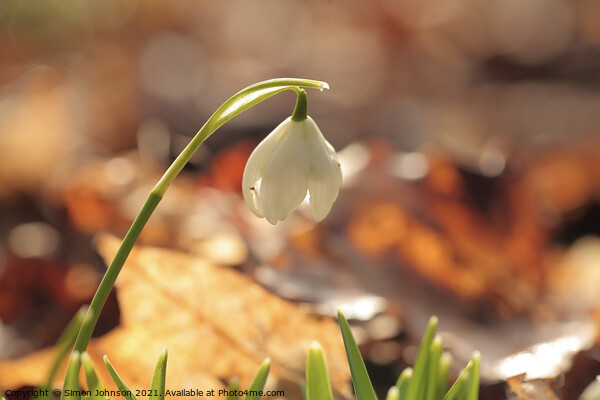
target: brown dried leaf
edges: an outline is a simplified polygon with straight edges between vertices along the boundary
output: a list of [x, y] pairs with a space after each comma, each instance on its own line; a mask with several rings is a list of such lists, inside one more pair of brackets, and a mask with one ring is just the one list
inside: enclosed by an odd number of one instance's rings
[[[163, 346], [167, 346], [170, 354], [167, 372], [167, 388], [174, 390], [179, 388], [220, 389], [223, 381], [238, 376], [242, 388], [248, 387], [261, 362], [267, 357], [272, 358], [271, 371], [267, 385], [268, 389], [284, 390], [287, 398], [301, 398], [299, 383], [303, 380], [306, 352], [312, 340], [320, 341], [325, 351], [336, 397], [350, 397], [349, 376], [345, 353], [338, 326], [333, 320], [316, 318], [303, 313], [298, 305], [282, 300], [236, 271], [209, 264], [205, 260], [176, 252], [153, 248], [135, 248], [118, 279], [118, 297], [121, 309], [121, 325], [110, 333], [90, 343], [89, 352], [96, 361], [106, 353], [125, 381], [133, 388], [146, 388], [150, 381], [155, 361]], [[30, 370], [36, 367], [44, 372], [50, 358], [40, 352], [20, 360], [0, 362], [0, 386], [5, 388], [28, 384], [39, 384], [44, 373], [33, 374]], [[119, 240], [105, 236], [99, 240], [99, 252], [109, 261], [119, 245]]]
[[509, 399], [514, 400], [558, 400], [559, 398], [552, 386], [555, 380], [547, 379], [543, 379], [525, 380], [525, 374], [521, 374], [510, 378], [507, 381], [509, 388]]

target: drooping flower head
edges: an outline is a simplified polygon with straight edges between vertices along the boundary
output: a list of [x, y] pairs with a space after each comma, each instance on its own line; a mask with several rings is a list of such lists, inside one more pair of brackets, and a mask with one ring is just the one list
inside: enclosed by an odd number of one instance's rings
[[314, 220], [319, 222], [327, 216], [337, 196], [342, 180], [341, 168], [334, 149], [323, 136], [313, 119], [304, 114], [304, 120], [295, 112], [293, 116], [286, 119], [267, 136], [256, 148], [249, 157], [243, 176], [243, 194], [248, 207], [259, 217], [265, 217], [272, 225], [285, 219], [301, 204], [308, 194]]

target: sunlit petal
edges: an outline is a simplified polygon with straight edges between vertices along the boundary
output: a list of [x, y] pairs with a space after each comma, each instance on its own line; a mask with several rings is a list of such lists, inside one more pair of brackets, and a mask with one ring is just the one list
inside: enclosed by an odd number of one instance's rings
[[310, 194], [310, 203], [314, 220], [318, 222], [324, 219], [327, 215], [337, 197], [342, 180], [342, 175], [339, 162], [333, 148], [325, 139], [314, 121], [309, 117], [305, 122], [305, 136], [311, 159], [310, 173], [310, 177], [308, 189]]
[[294, 209], [298, 207], [305, 197], [307, 192], [310, 169], [310, 155], [302, 134], [303, 122], [296, 122], [292, 121], [289, 132], [281, 141], [273, 153], [263, 173], [259, 195], [260, 202], [265, 217], [271, 224], [275, 224], [279, 221], [283, 221]]
[[291, 119], [287, 118], [278, 126], [254, 149], [247, 162], [243, 175], [242, 190], [245, 202], [252, 212], [259, 217], [264, 217], [264, 212], [258, 194], [258, 182], [262, 176], [264, 170], [278, 145], [286, 135], [290, 127]]

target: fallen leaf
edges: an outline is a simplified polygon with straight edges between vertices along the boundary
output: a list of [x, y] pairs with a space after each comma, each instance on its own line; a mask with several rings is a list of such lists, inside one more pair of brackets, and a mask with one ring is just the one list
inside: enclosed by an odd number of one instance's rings
[[555, 380], [550, 379], [543, 379], [525, 380], [525, 374], [521, 374], [510, 378], [507, 381], [509, 388], [509, 394], [508, 398], [512, 400], [558, 400], [559, 398], [552, 386]]
[[[224, 388], [223, 383], [236, 376], [240, 379], [241, 388], [247, 388], [263, 360], [270, 356], [272, 363], [266, 390], [284, 390], [286, 398], [301, 399], [300, 383], [303, 379], [306, 353], [312, 340], [320, 342], [326, 353], [335, 396], [339, 398], [350, 398], [349, 371], [338, 325], [331, 319], [313, 317], [302, 312], [299, 305], [280, 299], [237, 271], [209, 264], [203, 259], [177, 252], [154, 248], [135, 248], [130, 256], [117, 281], [121, 318], [120, 326], [108, 334], [91, 342], [88, 351], [98, 366], [101, 355], [107, 354], [121, 376], [134, 389], [147, 389], [156, 359], [164, 345], [169, 348], [169, 361], [167, 371], [167, 389], [174, 390], [188, 388], [206, 390]], [[0, 361], [0, 388], [13, 388], [23, 385], [38, 385], [43, 380], [52, 355], [47, 349], [18, 360]], [[104, 236], [99, 239], [99, 251], [106, 260], [110, 260], [118, 247], [120, 241], [112, 237]]]

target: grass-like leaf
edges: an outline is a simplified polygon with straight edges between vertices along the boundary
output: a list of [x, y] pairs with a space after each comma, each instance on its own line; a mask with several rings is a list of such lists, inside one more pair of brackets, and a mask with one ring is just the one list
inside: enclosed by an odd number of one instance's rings
[[376, 400], [376, 396], [368, 374], [362, 357], [352, 334], [348, 323], [341, 310], [338, 310], [337, 314], [351, 372], [355, 392], [357, 400]]
[[259, 391], [260, 393], [263, 389], [267, 379], [270, 367], [270, 359], [268, 358], [263, 361], [248, 390], [248, 394], [245, 396], [244, 400], [257, 400], [260, 398]]
[[122, 380], [110, 362], [106, 354], [103, 358], [104, 362], [111, 377], [118, 388], [120, 390], [123, 397], [128, 400], [137, 400], [134, 394]]
[[321, 346], [318, 342], [313, 341], [308, 351], [307, 357], [305, 377], [306, 381], [306, 400], [332, 400], [333, 398], [332, 390], [325, 356]]
[[81, 397], [80, 393], [81, 389], [79, 383], [79, 372], [81, 365], [81, 358], [79, 352], [74, 351], [71, 355], [71, 361], [68, 368], [66, 373], [62, 395], [60, 400], [79, 400]]
[[413, 375], [413, 370], [409, 366], [403, 370], [398, 379], [395, 386], [399, 389], [399, 395], [400, 399], [406, 399], [409, 385]]
[[239, 390], [239, 380], [237, 377], [233, 377], [229, 382], [226, 390], [228, 394], [226, 400], [238, 400], [239, 398], [238, 394], [237, 394]]
[[429, 361], [429, 355], [431, 344], [434, 338], [438, 321], [436, 316], [431, 317], [420, 345], [416, 360], [413, 367], [413, 376], [408, 387], [407, 400], [415, 400], [424, 398], [426, 393], [427, 368]]
[[392, 386], [388, 391], [386, 398], [386, 400], [400, 400], [399, 390], [398, 387], [394, 386]]
[[428, 362], [425, 386], [426, 400], [434, 400], [438, 399], [437, 394], [439, 382], [438, 383], [440, 361], [442, 353], [442, 339], [437, 334], [431, 344]]
[[442, 400], [453, 400], [460, 397], [466, 388], [467, 384], [473, 364], [472, 362], [469, 362], [465, 368], [448, 391]]
[[166, 377], [166, 368], [167, 364], [168, 352], [166, 347], [164, 347], [158, 359], [153, 376], [150, 389], [150, 393], [149, 400], [164, 400], [165, 395]]
[[449, 382], [449, 374], [450, 368], [452, 364], [452, 357], [450, 353], [444, 352], [441, 356], [439, 363], [437, 384], [436, 399], [442, 399], [447, 392], [449, 388], [448, 386]]
[[104, 390], [100, 382], [94, 367], [93, 362], [87, 353], [83, 353], [81, 356], [82, 366], [85, 374], [88, 390], [92, 394], [88, 397], [93, 400], [106, 400], [107, 397], [97, 394]]
[[[64, 329], [56, 343], [57, 348], [55, 357], [45, 382], [40, 388], [45, 392], [51, 393], [52, 384], [60, 367], [60, 366], [75, 342], [78, 332], [87, 311], [87, 306], [83, 306], [78, 311]], [[40, 396], [40, 400], [48, 399], [54, 397], [49, 394], [48, 396]]]
[[467, 386], [467, 395], [466, 400], [478, 400], [479, 384], [480, 362], [480, 353], [476, 351], [472, 357], [472, 368]]

